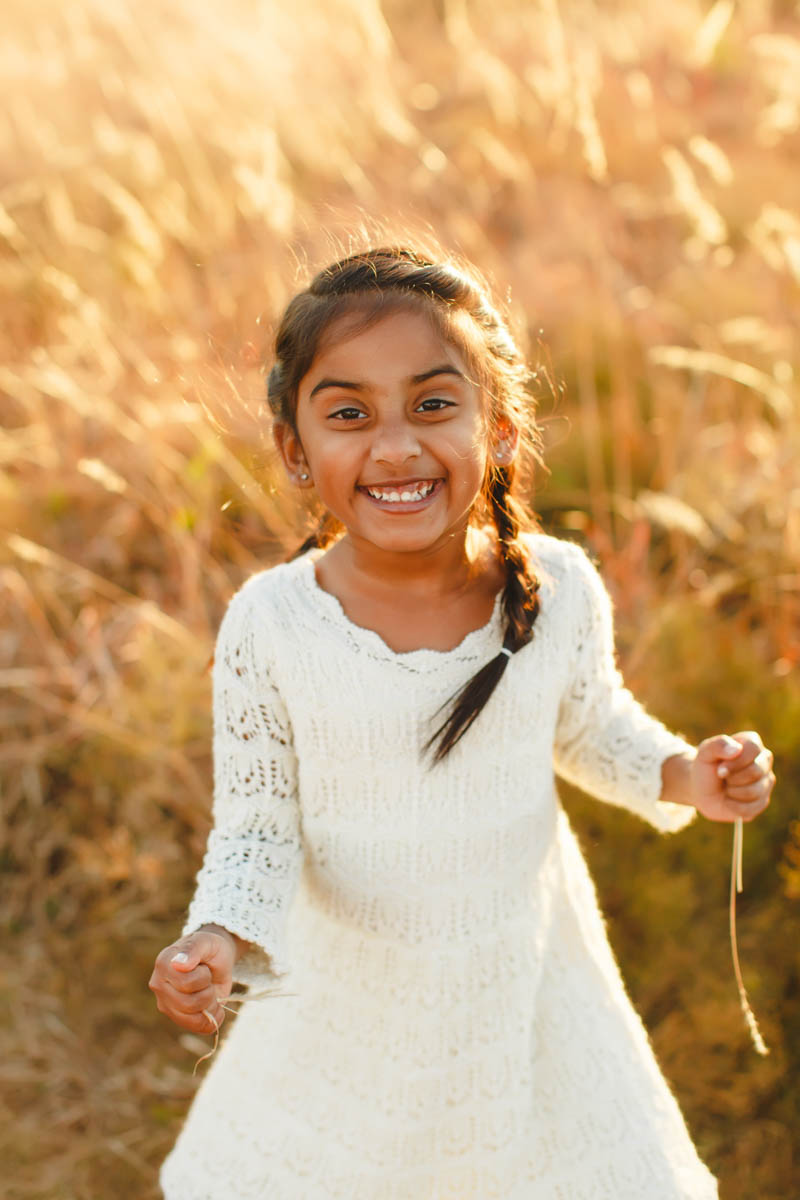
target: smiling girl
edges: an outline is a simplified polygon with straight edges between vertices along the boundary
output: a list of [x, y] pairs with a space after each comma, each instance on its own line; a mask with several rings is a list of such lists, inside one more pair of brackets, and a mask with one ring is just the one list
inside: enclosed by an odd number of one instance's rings
[[771, 755], [754, 732], [709, 737], [695, 749], [649, 716], [626, 690], [615, 666], [611, 604], [595, 567], [577, 546], [542, 534], [520, 500], [538, 445], [525, 364], [481, 280], [464, 268], [391, 247], [354, 255], [322, 271], [290, 304], [278, 329], [269, 387], [275, 439], [292, 485], [315, 490], [327, 515], [293, 560], [256, 575], [234, 596], [220, 629], [214, 665], [215, 822], [182, 938], [160, 953], [150, 982], [162, 1012], [193, 1033], [214, 1033], [235, 980], [251, 991], [196, 1097], [161, 1177], [166, 1200], [557, 1200], [704, 1200], [717, 1195], [715, 1181], [699, 1159], [620, 979], [587, 870], [556, 793], [554, 773], [668, 831], [680, 829], [697, 813], [716, 821], [750, 820], [767, 806], [774, 781]]

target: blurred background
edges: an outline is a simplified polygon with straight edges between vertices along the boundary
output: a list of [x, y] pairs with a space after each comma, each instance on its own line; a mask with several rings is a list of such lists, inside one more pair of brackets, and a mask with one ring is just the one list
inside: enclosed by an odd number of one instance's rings
[[797, 376], [800, 365], [800, 4], [786, 0], [674, 0], [658, 5], [609, 0], [107, 0], [6, 0], [0, 59], [0, 406], [2, 805], [0, 820], [3, 1195], [12, 1200], [155, 1198], [155, 1177], [196, 1088], [191, 1066], [210, 1043], [183, 1034], [158, 1014], [146, 985], [157, 950], [177, 936], [209, 829], [209, 657], [224, 604], [243, 578], [296, 545], [305, 524], [269, 458], [262, 371], [274, 319], [308, 271], [375, 234], [432, 236], [475, 261], [508, 299], [522, 339], [556, 384], [540, 403], [548, 466], [533, 498], [545, 529], [582, 541], [598, 559], [616, 600], [620, 657], [628, 682], [653, 711], [690, 738], [756, 727], [775, 751], [779, 781], [770, 811], [746, 829], [739, 933], [744, 976], [771, 1055], [755, 1055], [739, 1009], [727, 934], [731, 829], [705, 823], [665, 839], [623, 813], [572, 794], [565, 799], [596, 878], [621, 967], [703, 1156], [720, 1177], [722, 1200], [782, 1200], [800, 1194], [800, 1024], [796, 930], [800, 895], [800, 681], [800, 423]]

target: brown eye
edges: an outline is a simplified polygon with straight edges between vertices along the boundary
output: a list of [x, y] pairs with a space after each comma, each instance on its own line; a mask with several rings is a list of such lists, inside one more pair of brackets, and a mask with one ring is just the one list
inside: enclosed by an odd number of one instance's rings
[[418, 406], [418, 410], [424, 412], [438, 412], [450, 407], [456, 407], [453, 402], [440, 397], [433, 397], [425, 400]]
[[354, 420], [364, 416], [362, 411], [353, 407], [345, 407], [329, 414], [329, 419], [338, 419], [344, 421]]

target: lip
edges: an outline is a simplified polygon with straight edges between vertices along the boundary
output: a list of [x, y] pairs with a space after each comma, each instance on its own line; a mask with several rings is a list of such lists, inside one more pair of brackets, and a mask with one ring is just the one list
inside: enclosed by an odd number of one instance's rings
[[431, 482], [435, 484], [441, 482], [440, 477], [428, 476], [415, 477], [402, 479], [390, 479], [378, 481], [373, 481], [367, 484], [358, 485], [359, 490], [365, 490], [369, 488], [385, 490], [390, 489], [395, 490], [406, 489], [409, 487]]
[[[444, 480], [440, 477], [416, 477], [418, 478], [399, 481], [388, 481], [366, 485], [359, 485], [358, 490], [369, 504], [386, 513], [406, 514], [420, 511], [428, 507], [437, 496], [444, 485]], [[432, 482], [433, 486], [430, 492], [420, 500], [398, 501], [389, 501], [377, 499], [369, 494], [367, 487], [383, 490], [400, 490]]]

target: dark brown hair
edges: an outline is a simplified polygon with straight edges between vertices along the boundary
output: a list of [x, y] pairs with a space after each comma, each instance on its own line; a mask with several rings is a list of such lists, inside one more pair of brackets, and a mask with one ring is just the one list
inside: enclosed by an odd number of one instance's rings
[[[353, 254], [322, 270], [288, 305], [275, 335], [274, 362], [268, 378], [268, 401], [275, 419], [295, 428], [298, 389], [335, 322], [347, 316], [351, 331], [364, 329], [397, 309], [417, 308], [429, 318], [440, 333], [462, 352], [485, 398], [490, 429], [497, 432], [508, 422], [520, 432], [520, 450], [513, 464], [503, 467], [488, 463], [481, 498], [472, 517], [476, 523], [493, 523], [506, 576], [502, 602], [506, 625], [502, 651], [471, 678], [446, 706], [450, 711], [427, 743], [435, 762], [442, 760], [472, 725], [498, 685], [512, 655], [530, 641], [539, 606], [537, 579], [519, 534], [537, 529], [535, 518], [515, 496], [520, 477], [538, 458], [539, 443], [534, 401], [527, 388], [530, 373], [503, 317], [492, 302], [488, 287], [474, 271], [452, 261], [434, 262], [406, 247], [384, 247]], [[325, 514], [316, 529], [295, 554], [333, 542], [341, 527], [332, 514]]]

